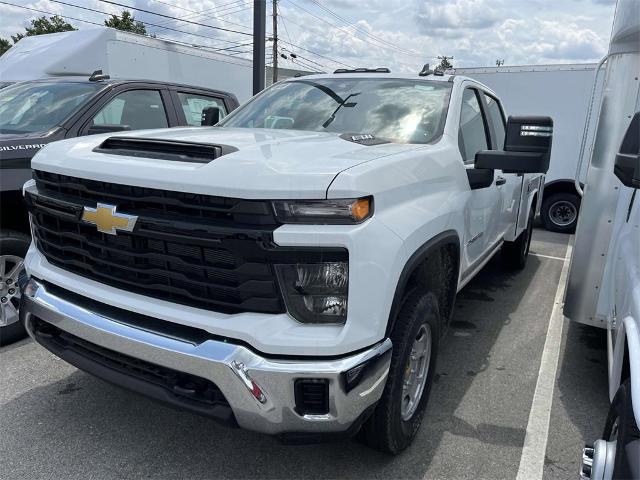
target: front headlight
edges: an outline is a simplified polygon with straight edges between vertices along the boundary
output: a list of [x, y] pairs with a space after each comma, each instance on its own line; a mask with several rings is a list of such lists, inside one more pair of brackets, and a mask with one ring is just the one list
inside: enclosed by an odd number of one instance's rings
[[279, 281], [284, 294], [288, 312], [296, 319], [304, 323], [342, 324], [346, 321], [348, 297], [348, 262], [332, 262], [330, 263], [304, 264], [276, 265]]
[[285, 223], [324, 224], [355, 224], [363, 222], [373, 214], [373, 197], [364, 197], [356, 199], [301, 200], [292, 200], [274, 201], [273, 203], [276, 214], [279, 220]]

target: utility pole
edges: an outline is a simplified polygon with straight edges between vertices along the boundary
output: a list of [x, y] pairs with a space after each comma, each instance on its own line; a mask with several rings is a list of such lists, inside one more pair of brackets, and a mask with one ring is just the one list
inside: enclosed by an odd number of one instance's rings
[[277, 43], [278, 39], [277, 32], [277, 0], [272, 0], [272, 5], [273, 37], [273, 83], [276, 83], [278, 79], [278, 54]]
[[253, 82], [253, 91], [254, 95], [263, 90], [265, 85], [265, 45], [266, 23], [266, 0], [254, 0], [253, 5]]

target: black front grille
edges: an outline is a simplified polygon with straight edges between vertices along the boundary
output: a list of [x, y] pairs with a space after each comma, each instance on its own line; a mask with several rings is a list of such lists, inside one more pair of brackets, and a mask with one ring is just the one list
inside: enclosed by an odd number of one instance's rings
[[[269, 313], [285, 312], [273, 265], [274, 258], [286, 258], [287, 251], [277, 251], [272, 241], [272, 231], [278, 225], [268, 202], [225, 198], [100, 182], [39, 171], [35, 171], [36, 189], [26, 196], [32, 216], [34, 235], [38, 247], [50, 263], [83, 276], [129, 291], [181, 304], [227, 313], [249, 311]], [[134, 231], [111, 235], [97, 231], [96, 226], [81, 220], [83, 206], [96, 207], [97, 202], [117, 205], [118, 211], [139, 216]]]

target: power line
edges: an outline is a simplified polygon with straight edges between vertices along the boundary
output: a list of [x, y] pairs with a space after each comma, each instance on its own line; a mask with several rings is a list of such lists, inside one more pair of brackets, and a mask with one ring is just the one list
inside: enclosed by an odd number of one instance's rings
[[[184, 20], [167, 15], [135, 7], [131, 7], [109, 0], [98, 0], [104, 3], [116, 5], [124, 8], [128, 8], [150, 14], [159, 16], [178, 21], [180, 21], [210, 28], [238, 33], [245, 35], [252, 35], [251, 33], [243, 32], [217, 27], [188, 20]], [[338, 61], [304, 48], [293, 43], [282, 40], [283, 42], [296, 48], [298, 48], [312, 54], [330, 61], [353, 69], [354, 67], [343, 62]], [[59, 0], [49, 0], [51, 1], [55, 1], [59, 3], [64, 3]]]
[[[163, 26], [149, 22], [144, 21], [143, 24], [146, 25], [157, 27], [161, 29], [173, 31], [187, 35], [191, 35], [203, 38], [210, 40], [217, 41], [234, 44], [238, 44], [242, 42], [228, 40], [220, 38], [214, 38], [200, 34], [186, 31], [169, 27]], [[101, 14], [110, 16], [113, 14], [99, 10], [91, 8], [78, 5], [71, 4], [60, 0], [49, 0], [50, 2], [62, 4], [68, 6]]]
[[[149, 22], [144, 21], [140, 23], [150, 26], [183, 34], [204, 38], [210, 40], [223, 42], [236, 45], [232, 48], [238, 48], [242, 42], [228, 40], [219, 38], [212, 38], [207, 36], [170, 27], [164, 26]], [[306, 52], [310, 54], [329, 61], [346, 67], [353, 68], [353, 66], [318, 53], [288, 41], [280, 39], [281, 42], [290, 46]], [[96, 9], [73, 4], [59, 0], [48, 0], [52, 2], [108, 16], [113, 14]], [[13, 4], [5, 1], [0, 1], [1, 3], [50, 15], [57, 15], [53, 13]], [[75, 18], [70, 16], [58, 15], [64, 18], [100, 26], [104, 26], [103, 24]], [[148, 12], [142, 9], [138, 9], [106, 0], [99, 0], [105, 3], [115, 4], [124, 8], [128, 8]], [[195, 22], [186, 22], [217, 29], [229, 31], [227, 29], [217, 28], [212, 26]], [[314, 63], [322, 68], [326, 68], [325, 66], [304, 57], [299, 56], [307, 61]], [[154, 13], [154, 14], [174, 20], [181, 20], [167, 15]], [[202, 46], [215, 51], [221, 49], [210, 46]], [[246, 35], [252, 34], [242, 33]]]
[[[221, 19], [214, 16], [213, 15], [221, 13], [219, 12], [205, 13], [210, 12], [217, 9], [216, 8], [212, 8], [198, 12], [176, 5], [172, 5], [166, 2], [160, 2], [160, 0], [151, 0], [162, 3], [166, 5], [170, 5], [176, 8], [189, 12], [194, 12], [194, 13], [185, 15], [185, 16], [181, 18], [188, 18], [192, 19], [200, 15], [206, 16], [206, 18], [214, 21], [232, 25], [237, 27], [244, 28], [247, 26], [225, 19]], [[159, 25], [165, 25], [170, 24], [173, 20], [159, 21]], [[244, 0], [240, 0], [232, 3], [244, 3]], [[227, 15], [227, 12], [223, 12], [223, 14]], [[225, 4], [219, 7], [226, 5], [231, 5], [229, 4]]]
[[381, 43], [385, 44], [394, 49], [398, 51], [407, 55], [413, 56], [417, 56], [422, 57], [419, 52], [401, 47], [367, 31], [353, 22], [351, 22], [343, 17], [342, 17], [332, 10], [322, 4], [317, 0], [310, 0], [317, 6], [339, 20], [347, 24], [347, 26], [354, 28], [357, 31]]
[[90, 21], [68, 16], [42, 10], [30, 7], [15, 4], [0, 0], [0, 4], [3, 4], [32, 11], [39, 13], [41, 13], [52, 16], [58, 16], [65, 19], [101, 26], [105, 25], [99, 23]]
[[[382, 45], [378, 44], [359, 37], [353, 33], [335, 24], [330, 22], [299, 5], [292, 0], [288, 0], [288, 3], [305, 12], [309, 15], [338, 30], [358, 40], [373, 46], [377, 48], [389, 48]], [[424, 58], [423, 56], [416, 53], [409, 53], [405, 51], [399, 51], [398, 48], [394, 46], [393, 49], [399, 53], [410, 56]]]
[[[1, 0], [0, 0], [0, 4], [3, 4], [35, 12], [40, 13], [51, 16], [58, 16], [65, 19], [89, 24], [104, 27], [104, 24], [99, 23], [70, 16], [55, 13], [44, 10], [34, 8], [15, 4]], [[226, 48], [216, 49], [210, 47], [204, 46], [200, 46], [203, 48], [208, 50], [215, 51], [226, 50]], [[242, 44], [231, 47], [227, 48], [237, 48], [241, 45], [241, 46], [252, 44], [252, 42], [248, 44]], [[166, 38], [160, 37], [155, 37], [161, 40], [170, 41], [174, 41]], [[192, 46], [194, 45], [183, 42], [177, 42], [188, 46]], [[105, 14], [110, 15], [106, 13], [106, 11]]]
[[[160, 3], [170, 7], [175, 8], [189, 12], [191, 12], [182, 18], [188, 18], [192, 19], [201, 15], [205, 15], [209, 12], [216, 10], [222, 10], [235, 8], [241, 4], [245, 4], [245, 0], [237, 0], [203, 10], [199, 11], [193, 10], [183, 7], [161, 0], [149, 0], [155, 3]], [[164, 21], [160, 23], [164, 23]]]
[[[136, 7], [134, 7], [123, 4], [109, 0], [99, 0], [100, 2], [115, 5], [124, 8], [138, 11], [152, 15], [154, 15], [174, 20], [195, 25], [238, 34], [248, 36], [252, 36], [252, 33], [244, 32], [236, 30], [229, 29], [221, 27], [217, 27], [185, 19], [181, 19], [167, 15]], [[58, 0], [49, 0], [52, 1], [56, 1], [56, 3], [64, 3]]]

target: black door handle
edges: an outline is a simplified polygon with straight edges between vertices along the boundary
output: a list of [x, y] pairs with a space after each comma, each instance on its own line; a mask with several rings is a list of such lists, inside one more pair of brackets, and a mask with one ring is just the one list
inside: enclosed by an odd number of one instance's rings
[[506, 178], [502, 177], [498, 177], [496, 180], [495, 184], [498, 186], [503, 185], [507, 182]]

